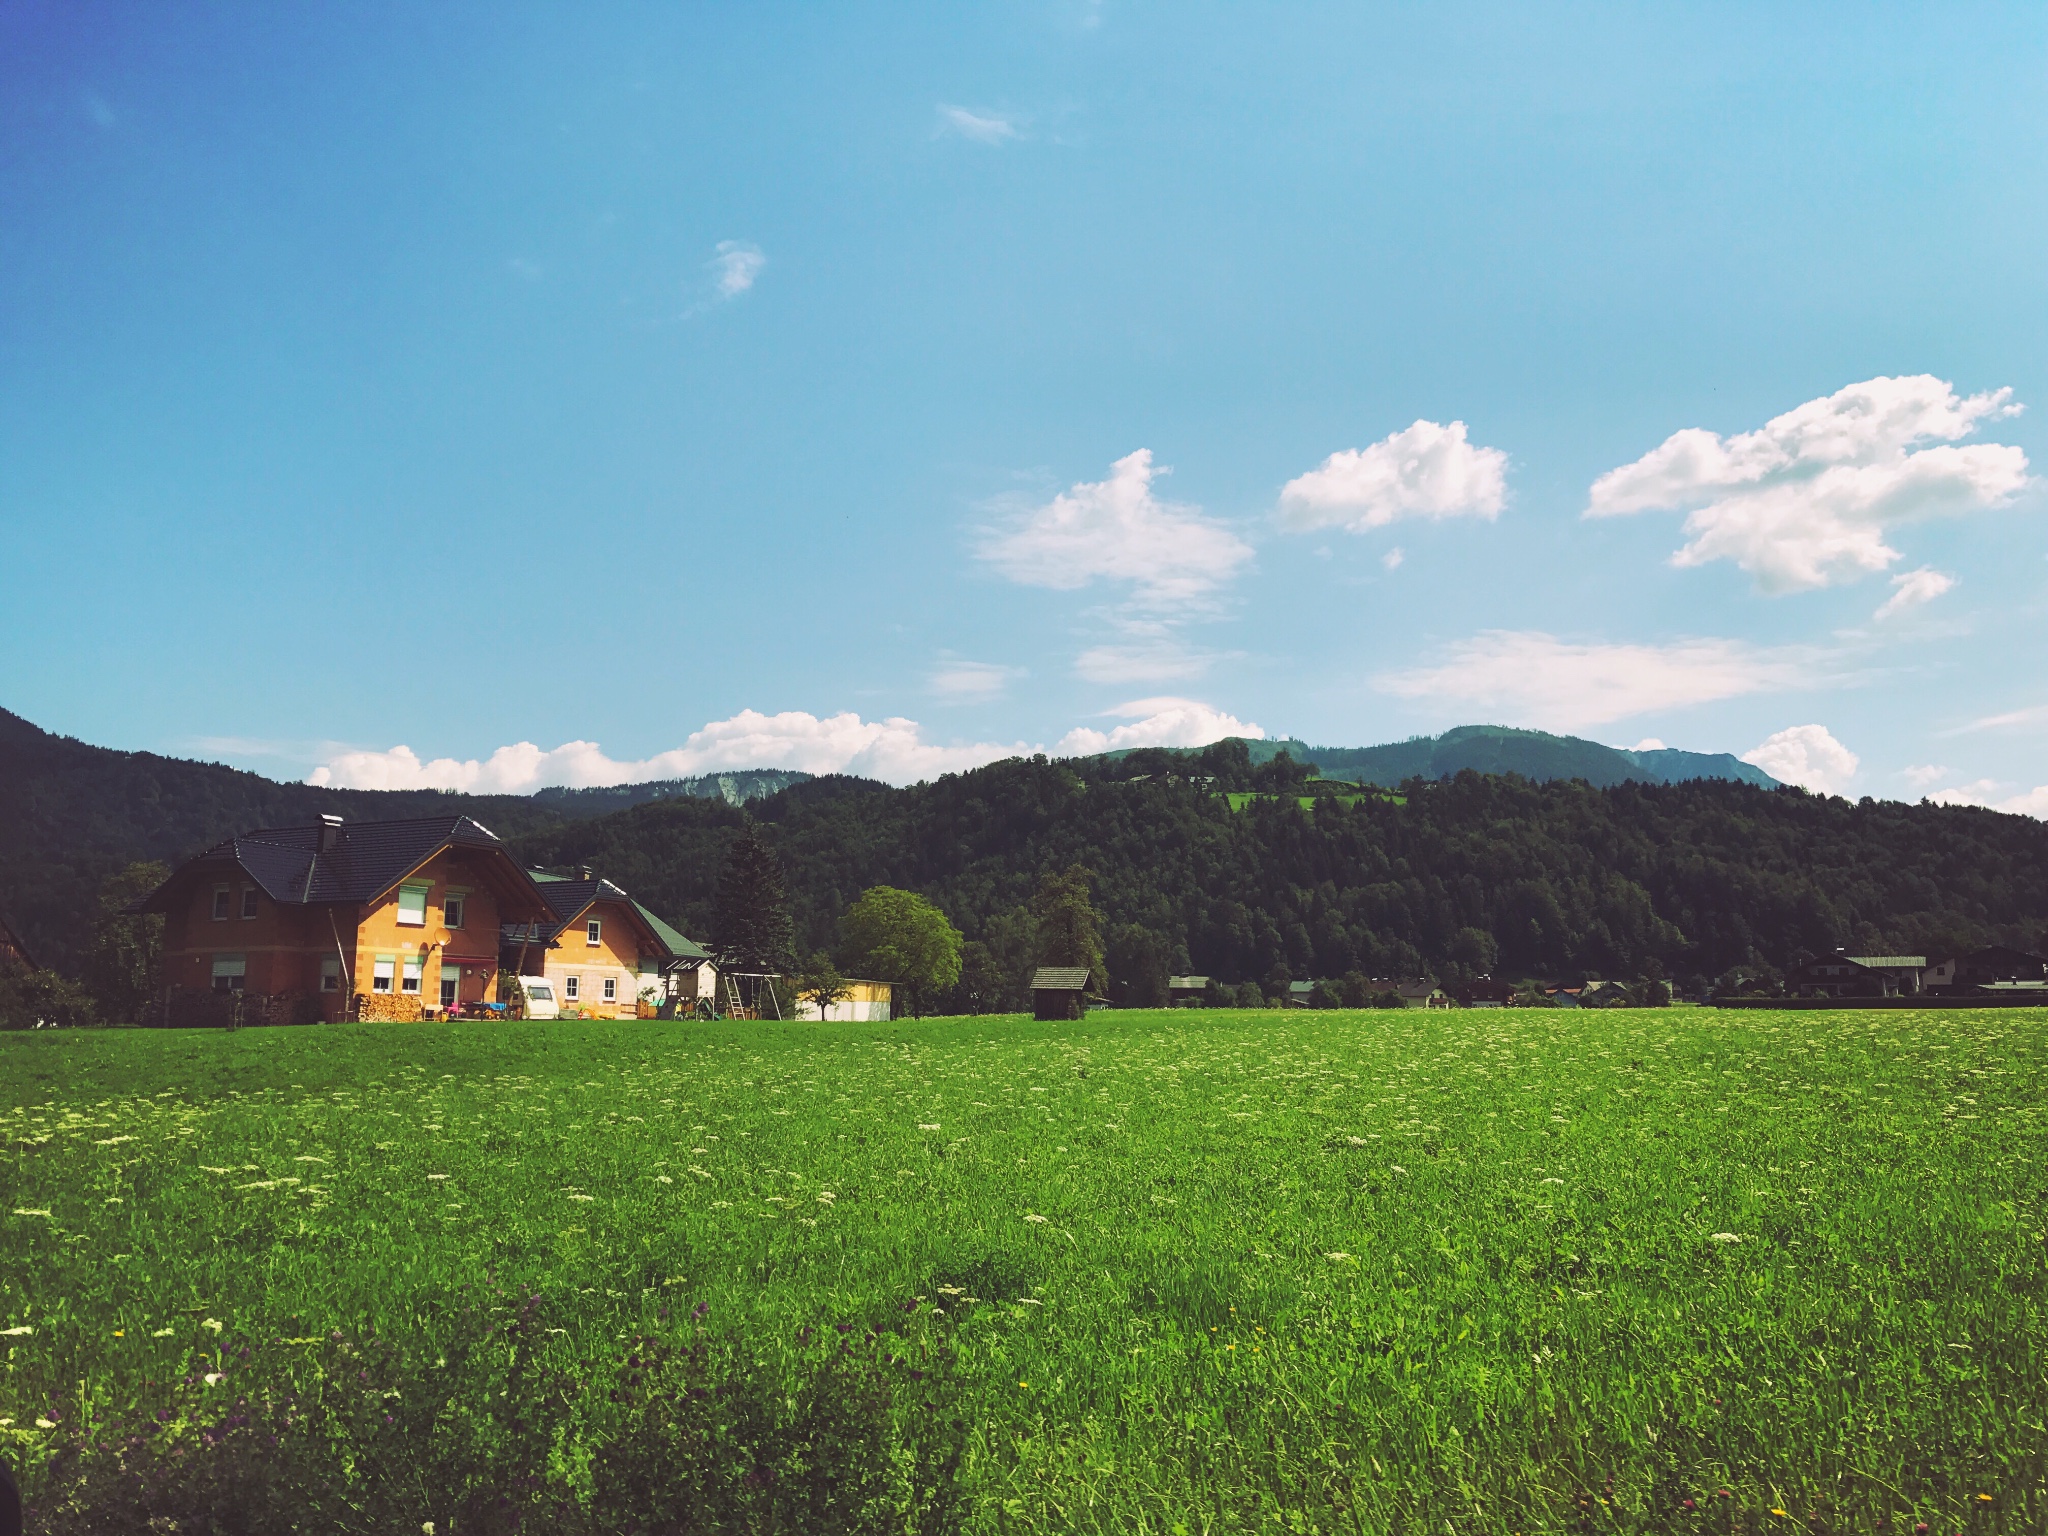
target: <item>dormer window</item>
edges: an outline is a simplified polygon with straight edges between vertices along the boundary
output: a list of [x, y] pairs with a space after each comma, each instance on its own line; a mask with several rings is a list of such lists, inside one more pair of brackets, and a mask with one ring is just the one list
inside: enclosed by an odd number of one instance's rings
[[586, 922], [586, 942], [588, 947], [598, 947], [601, 943], [601, 919], [591, 918]]

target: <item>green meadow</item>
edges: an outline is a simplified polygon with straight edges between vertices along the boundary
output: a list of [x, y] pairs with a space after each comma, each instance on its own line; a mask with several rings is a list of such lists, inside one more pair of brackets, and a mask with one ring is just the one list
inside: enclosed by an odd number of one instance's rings
[[619, 1023], [364, 1025], [232, 1033], [129, 1031], [0, 1035], [0, 1438], [46, 1530], [518, 1531], [1435, 1532], [1830, 1530], [2037, 1531], [2048, 1527], [2047, 1029], [2034, 1011], [1770, 1013], [1603, 1011], [1101, 1013], [1073, 1025], [981, 1018], [866, 1025]]

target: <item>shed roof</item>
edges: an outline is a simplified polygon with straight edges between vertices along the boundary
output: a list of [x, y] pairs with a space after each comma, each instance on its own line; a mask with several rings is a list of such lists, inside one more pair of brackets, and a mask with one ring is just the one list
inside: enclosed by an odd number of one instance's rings
[[1040, 966], [1034, 972], [1031, 984], [1031, 990], [1080, 991], [1085, 989], [1090, 974], [1088, 967], [1070, 967]]
[[1210, 979], [1207, 975], [1173, 975], [1168, 978], [1169, 990], [1204, 990], [1208, 987]]
[[1871, 969], [1899, 969], [1926, 968], [1927, 958], [1923, 955], [1866, 955], [1846, 956], [1839, 957]]

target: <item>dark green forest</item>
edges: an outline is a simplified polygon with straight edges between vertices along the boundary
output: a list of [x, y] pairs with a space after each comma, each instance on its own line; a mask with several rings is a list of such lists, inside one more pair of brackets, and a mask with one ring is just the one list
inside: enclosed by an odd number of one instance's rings
[[1076, 761], [1014, 760], [905, 789], [839, 776], [800, 781], [739, 808], [722, 799], [672, 795], [609, 811], [603, 799], [332, 791], [149, 754], [114, 752], [53, 736], [0, 712], [0, 903], [43, 964], [77, 975], [102, 884], [134, 860], [183, 858], [234, 832], [333, 811], [357, 819], [462, 809], [496, 830], [528, 863], [558, 869], [589, 863], [692, 934], [708, 933], [717, 873], [746, 813], [785, 867], [800, 955], [834, 948], [838, 917], [865, 888], [886, 883], [930, 896], [978, 948], [969, 967], [1015, 988], [1032, 959], [1031, 897], [1043, 875], [1085, 865], [1114, 950], [1155, 946], [1172, 967], [1232, 982], [1431, 973], [1449, 982], [1471, 975], [1720, 978], [1734, 968], [1781, 968], [1804, 951], [1936, 951], [1991, 941], [2036, 947], [2048, 925], [2048, 824], [1975, 808], [1842, 800], [1718, 779], [1604, 784], [1475, 773], [1406, 781], [1396, 793], [1312, 780], [1284, 755], [1255, 764], [1244, 743]]
[[[1925, 950], [1985, 942], [2038, 944], [2048, 917], [2048, 825], [1971, 808], [1844, 800], [1716, 780], [1607, 786], [1463, 773], [1444, 781], [1411, 780], [1397, 795], [1315, 795], [1306, 809], [1282, 759], [1252, 768], [1240, 742], [1191, 757], [1139, 752], [1116, 762], [1015, 760], [903, 790], [844, 777], [813, 780], [750, 807], [788, 871], [800, 947], [829, 948], [838, 914], [868, 885], [890, 884], [926, 893], [1010, 975], [1028, 964], [1029, 920], [1023, 911], [1041, 875], [1079, 863], [1090, 869], [1107, 930], [1138, 926], [1160, 938], [1174, 967], [1234, 981], [1366, 975], [1663, 975], [1703, 982], [1740, 967], [1779, 969], [1801, 952]], [[743, 813], [721, 804], [660, 803], [519, 839], [529, 861], [556, 867], [589, 862], [689, 929], [708, 921], [713, 880]], [[1217, 791], [1241, 787], [1268, 790], [1234, 812]]]

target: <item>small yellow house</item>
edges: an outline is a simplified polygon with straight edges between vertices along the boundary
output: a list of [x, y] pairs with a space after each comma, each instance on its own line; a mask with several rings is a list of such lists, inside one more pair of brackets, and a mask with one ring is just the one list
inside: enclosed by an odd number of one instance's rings
[[611, 882], [584, 870], [574, 880], [535, 870], [528, 873], [549, 907], [550, 917], [544, 924], [507, 924], [500, 937], [500, 964], [509, 971], [550, 980], [563, 1013], [601, 1018], [631, 1018], [671, 1000], [695, 1001], [709, 954]]

